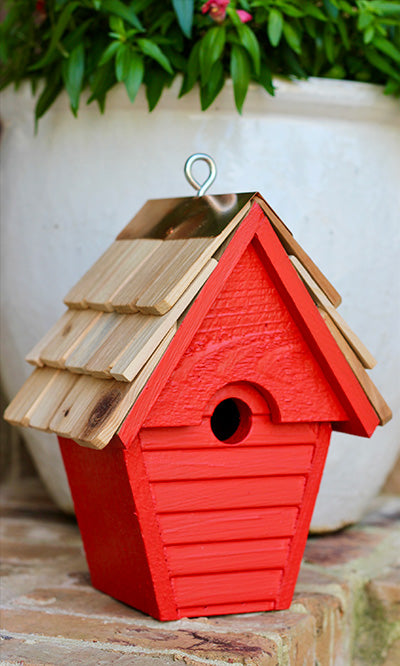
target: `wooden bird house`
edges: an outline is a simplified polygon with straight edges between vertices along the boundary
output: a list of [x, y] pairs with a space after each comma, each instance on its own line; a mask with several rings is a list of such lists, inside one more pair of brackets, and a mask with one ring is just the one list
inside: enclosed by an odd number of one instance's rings
[[340, 296], [294, 239], [291, 233], [259, 193], [150, 200], [119, 235], [113, 244], [65, 297], [68, 310], [26, 358], [36, 368], [6, 411], [8, 421], [58, 434], [94, 587], [163, 621], [192, 616], [283, 609], [290, 605], [325, 461], [332, 429], [367, 437], [390, 418], [390, 410], [365, 371], [375, 360], [336, 311]]

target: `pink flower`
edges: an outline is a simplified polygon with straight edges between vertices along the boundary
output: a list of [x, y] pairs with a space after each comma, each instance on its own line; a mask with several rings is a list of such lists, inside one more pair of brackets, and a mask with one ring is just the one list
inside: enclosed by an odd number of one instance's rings
[[[201, 10], [203, 14], [208, 14], [214, 21], [218, 23], [222, 23], [226, 16], [226, 7], [230, 4], [230, 0], [209, 0], [202, 6]], [[253, 16], [244, 10], [235, 10], [240, 19], [243, 24], [251, 20]]]
[[251, 14], [244, 10], [236, 10], [237, 13], [242, 23], [245, 23], [249, 21], [253, 18]]
[[226, 9], [230, 2], [230, 0], [209, 0], [202, 6], [201, 10], [203, 14], [209, 14], [210, 16], [215, 22], [220, 23], [224, 21], [226, 14]]

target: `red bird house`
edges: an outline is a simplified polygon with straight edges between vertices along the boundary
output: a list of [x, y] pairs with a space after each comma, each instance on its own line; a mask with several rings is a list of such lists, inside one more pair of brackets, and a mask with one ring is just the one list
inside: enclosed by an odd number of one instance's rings
[[332, 429], [367, 437], [390, 418], [390, 411], [365, 371], [375, 360], [335, 310], [341, 298], [295, 240], [290, 232], [259, 193], [150, 200], [119, 235], [114, 243], [66, 295], [67, 311], [26, 359], [36, 368], [7, 410], [6, 417], [10, 422], [58, 434], [94, 587], [163, 621], [192, 616], [284, 609], [290, 605], [329, 444]]

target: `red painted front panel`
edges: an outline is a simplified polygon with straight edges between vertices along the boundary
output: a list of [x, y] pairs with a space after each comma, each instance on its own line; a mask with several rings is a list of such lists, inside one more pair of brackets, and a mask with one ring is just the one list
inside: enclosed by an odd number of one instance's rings
[[[272, 423], [268, 413], [253, 416], [252, 428], [246, 438], [238, 444], [228, 444], [218, 441], [211, 430], [210, 417], [206, 415], [199, 426], [175, 428], [143, 428], [139, 434], [145, 468], [149, 481], [179, 616], [192, 616], [276, 608], [285, 578], [291, 569], [289, 561], [293, 540], [304, 506], [304, 495], [312, 467], [319, 430], [318, 425], [300, 424], [280, 425]], [[254, 397], [260, 394], [252, 387], [248, 387], [248, 403], [254, 403]], [[269, 406], [262, 400], [266, 413]]]

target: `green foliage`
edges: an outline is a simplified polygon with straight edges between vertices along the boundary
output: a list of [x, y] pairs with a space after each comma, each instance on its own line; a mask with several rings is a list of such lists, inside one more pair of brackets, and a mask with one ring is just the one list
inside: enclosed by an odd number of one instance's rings
[[[103, 112], [108, 91], [119, 81], [125, 86], [129, 99], [133, 102], [141, 85], [144, 84], [150, 111], [155, 108], [165, 87], [169, 87], [177, 74], [182, 75], [181, 97], [198, 84], [202, 109], [206, 109], [221, 91], [228, 76], [232, 77], [235, 105], [241, 113], [250, 83], [255, 82], [274, 95], [273, 75], [302, 78], [313, 76], [355, 80], [383, 84], [387, 94], [400, 95], [400, 3], [384, 0], [231, 0], [221, 23], [214, 21], [209, 13], [202, 13], [203, 0], [6, 0], [5, 18], [0, 28], [0, 88], [29, 79], [34, 89], [42, 82], [36, 108], [36, 121], [43, 115], [64, 88], [68, 93], [72, 112], [77, 114], [84, 90], [88, 91], [87, 103], [97, 102]], [[243, 23], [236, 10], [245, 10], [253, 16], [249, 22]]]

